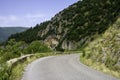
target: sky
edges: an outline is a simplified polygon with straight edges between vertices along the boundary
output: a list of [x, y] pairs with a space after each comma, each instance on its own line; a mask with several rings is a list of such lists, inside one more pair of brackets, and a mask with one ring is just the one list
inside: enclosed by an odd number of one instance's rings
[[41, 24], [39, 23], [43, 22], [47, 20], [50, 20], [54, 15], [70, 5], [78, 1], [79, 0], [0, 0], [0, 26], [3, 27], [16, 26], [29, 27], [33, 27], [37, 24]]

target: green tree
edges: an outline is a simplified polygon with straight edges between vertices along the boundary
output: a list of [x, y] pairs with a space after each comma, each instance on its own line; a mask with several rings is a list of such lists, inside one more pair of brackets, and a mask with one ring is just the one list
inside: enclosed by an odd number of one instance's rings
[[44, 44], [43, 44], [39, 41], [34, 41], [23, 51], [27, 54], [40, 52], [45, 52], [52, 51]]

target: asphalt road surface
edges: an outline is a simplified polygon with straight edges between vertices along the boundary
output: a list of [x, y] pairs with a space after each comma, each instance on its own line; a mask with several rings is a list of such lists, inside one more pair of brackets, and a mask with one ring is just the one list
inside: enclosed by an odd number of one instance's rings
[[28, 65], [25, 70], [24, 74], [22, 78], [22, 80], [119, 80], [115, 78], [98, 71], [92, 69], [81, 63], [80, 63], [79, 59], [79, 55], [77, 54], [70, 54], [72, 55], [57, 56], [45, 57], [37, 60]]

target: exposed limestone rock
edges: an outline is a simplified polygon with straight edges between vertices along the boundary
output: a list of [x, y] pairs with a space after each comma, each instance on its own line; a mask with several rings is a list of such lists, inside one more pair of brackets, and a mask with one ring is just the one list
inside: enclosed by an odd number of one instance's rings
[[69, 50], [73, 50], [77, 48], [77, 44], [76, 46], [75, 42], [65, 40], [64, 42], [63, 40], [62, 47], [64, 49]]
[[52, 48], [50, 49], [55, 49], [55, 48], [58, 44], [59, 43], [57, 38], [55, 38], [57, 37], [53, 35], [48, 37], [47, 37], [44, 42], [47, 46], [48, 44], [48, 47]]

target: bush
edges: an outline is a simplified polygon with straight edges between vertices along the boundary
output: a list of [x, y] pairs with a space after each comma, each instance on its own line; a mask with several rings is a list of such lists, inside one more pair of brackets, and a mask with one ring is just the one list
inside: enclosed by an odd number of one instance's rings
[[0, 80], [9, 80], [10, 73], [11, 71], [10, 67], [9, 67], [5, 64], [0, 64]]
[[43, 44], [39, 41], [34, 41], [24, 50], [25, 54], [37, 53], [41, 52], [45, 52], [52, 51], [44, 44]]

